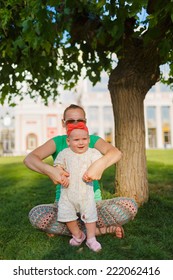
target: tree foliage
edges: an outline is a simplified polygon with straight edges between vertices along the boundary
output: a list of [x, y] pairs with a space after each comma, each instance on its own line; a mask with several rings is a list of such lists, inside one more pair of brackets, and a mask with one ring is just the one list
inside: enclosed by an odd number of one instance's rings
[[[56, 97], [57, 93], [57, 86], [61, 84], [66, 88], [72, 88], [77, 82], [81, 75], [83, 67], [86, 69], [86, 75], [95, 85], [100, 79], [100, 75], [103, 69], [109, 73], [111, 72], [116, 54], [117, 60], [126, 56], [126, 52], [132, 41], [138, 44], [143, 44], [147, 50], [149, 45], [151, 51], [157, 49], [159, 60], [159, 65], [168, 63], [170, 71], [169, 76], [166, 82], [172, 85], [173, 77], [173, 1], [151, 0], [89, 0], [42, 0], [0, 0], [0, 100], [2, 104], [7, 100], [9, 104], [13, 105], [13, 97], [17, 95], [23, 98], [22, 82], [27, 80], [28, 88], [28, 92], [33, 99], [39, 94], [47, 102], [49, 96]], [[152, 51], [148, 55], [152, 55]]]

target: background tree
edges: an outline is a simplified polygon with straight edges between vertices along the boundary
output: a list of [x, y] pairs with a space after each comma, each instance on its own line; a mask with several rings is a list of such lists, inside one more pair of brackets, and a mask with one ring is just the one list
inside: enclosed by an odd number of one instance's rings
[[[82, 68], [86, 69], [85, 75], [95, 84], [100, 80], [100, 74], [104, 69], [109, 75], [109, 88], [112, 102], [115, 121], [115, 144], [123, 153], [123, 159], [117, 164], [116, 173], [116, 191], [118, 196], [126, 196], [135, 198], [139, 205], [148, 200], [148, 189], [145, 150], [145, 135], [143, 101], [148, 91], [162, 76], [160, 72], [160, 66], [167, 63], [170, 71], [169, 77], [165, 82], [171, 84], [173, 80], [173, 2], [168, 0], [116, 0], [89, 0], [46, 0], [1, 0], [0, 5], [0, 98], [2, 105], [6, 99], [10, 105], [14, 105], [13, 100], [16, 95], [23, 98], [22, 85], [23, 80], [28, 83], [28, 92], [33, 99], [40, 95], [47, 103], [50, 95], [54, 98], [57, 96], [57, 86], [61, 84], [66, 89], [75, 86], [82, 73]], [[115, 67], [115, 56], [118, 64]]]

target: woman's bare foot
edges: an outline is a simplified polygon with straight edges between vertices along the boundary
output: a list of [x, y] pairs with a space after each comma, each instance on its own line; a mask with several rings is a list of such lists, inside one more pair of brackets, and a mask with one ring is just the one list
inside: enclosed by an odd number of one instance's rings
[[115, 232], [115, 236], [120, 239], [124, 237], [124, 230], [122, 226], [118, 225], [114, 225], [110, 226], [106, 227], [107, 226], [100, 228], [96, 228], [96, 233], [97, 237], [98, 235], [109, 234], [107, 233], [111, 234], [114, 234]]
[[51, 238], [55, 236], [55, 234], [47, 233], [46, 234], [47, 236]]

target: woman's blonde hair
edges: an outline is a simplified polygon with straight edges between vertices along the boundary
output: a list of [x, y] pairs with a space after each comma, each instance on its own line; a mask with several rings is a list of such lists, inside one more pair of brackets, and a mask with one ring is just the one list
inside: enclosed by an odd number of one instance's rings
[[84, 109], [80, 106], [75, 104], [71, 104], [71, 105], [67, 107], [64, 111], [63, 115], [63, 119], [65, 120], [65, 116], [67, 111], [73, 109], [79, 109], [83, 111], [84, 115], [84, 118], [86, 114]]

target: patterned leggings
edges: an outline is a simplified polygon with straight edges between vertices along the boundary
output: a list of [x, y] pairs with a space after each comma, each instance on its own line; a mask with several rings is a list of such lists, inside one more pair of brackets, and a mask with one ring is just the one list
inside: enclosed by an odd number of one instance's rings
[[[97, 228], [101, 228], [116, 225], [122, 225], [134, 219], [138, 208], [136, 203], [133, 199], [122, 197], [118, 197], [120, 198], [115, 198], [111, 199], [103, 200], [96, 203], [98, 215], [98, 220], [96, 224]], [[65, 223], [57, 222], [57, 203], [54, 204], [46, 204], [35, 206], [29, 213], [29, 219], [32, 225], [32, 226], [45, 232], [60, 235], [66, 235], [70, 236], [71, 234], [68, 229]], [[79, 227], [83, 230], [85, 230], [84, 224], [79, 217], [78, 222]]]

